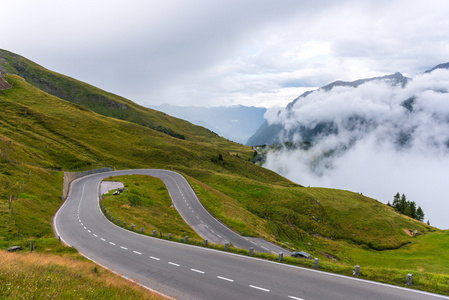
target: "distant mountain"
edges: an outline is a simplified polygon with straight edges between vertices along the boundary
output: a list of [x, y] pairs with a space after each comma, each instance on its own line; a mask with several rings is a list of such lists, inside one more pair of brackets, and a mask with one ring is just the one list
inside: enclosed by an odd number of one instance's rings
[[[363, 84], [375, 82], [380, 82], [388, 86], [404, 88], [411, 79], [404, 76], [398, 72], [393, 74], [380, 77], [362, 79], [350, 82], [340, 81], [336, 81], [324, 86], [317, 90], [305, 92], [286, 106], [280, 117], [281, 111], [278, 112], [278, 122], [271, 122], [265, 121], [248, 140], [246, 145], [253, 146], [266, 144], [270, 145], [297, 140], [308, 143], [312, 142], [318, 137], [334, 134], [341, 130], [334, 121], [328, 118], [324, 118], [320, 120], [320, 116], [316, 116], [315, 122], [304, 122], [296, 117], [294, 113], [296, 105], [303, 101], [307, 101], [311, 102], [312, 97], [317, 104], [319, 100], [319, 95], [323, 95], [324, 97], [336, 88], [351, 88], [355, 90]], [[369, 126], [374, 125], [368, 121], [370, 116], [353, 114], [346, 116], [347, 120], [343, 122], [347, 128], [362, 126]], [[403, 106], [409, 110], [412, 109], [413, 99], [404, 99]], [[427, 72], [430, 72], [437, 68], [442, 68], [449, 64], [442, 64]], [[350, 103], [350, 98], [347, 102]], [[339, 116], [335, 115], [336, 119]]]
[[219, 107], [212, 107], [180, 106], [166, 105], [155, 106], [151, 106], [151, 108], [188, 121], [194, 124], [205, 127], [218, 134], [230, 140], [244, 144], [248, 139], [265, 120], [264, 115], [267, 108], [241, 106]]
[[443, 63], [438, 65], [431, 69], [425, 72], [425, 73], [429, 73], [437, 69], [449, 69], [449, 62], [445, 63]]

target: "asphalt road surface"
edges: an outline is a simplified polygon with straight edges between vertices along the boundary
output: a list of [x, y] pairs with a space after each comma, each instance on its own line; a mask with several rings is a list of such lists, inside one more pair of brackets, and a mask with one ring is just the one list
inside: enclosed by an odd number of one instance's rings
[[209, 215], [203, 215], [190, 197], [192, 192], [184, 178], [175, 172], [159, 170], [131, 170], [103, 173], [80, 178], [72, 182], [69, 197], [54, 217], [54, 226], [56, 234], [66, 243], [76, 248], [86, 257], [108, 268], [149, 288], [178, 299], [301, 299], [305, 300], [320, 299], [449, 299], [448, 297], [347, 277], [257, 259], [150, 237], [129, 231], [111, 223], [101, 212], [98, 202], [98, 192], [100, 183], [103, 178], [116, 175], [143, 174], [159, 177], [164, 181], [177, 209], [186, 210], [180, 206], [186, 205], [188, 211], [192, 208], [193, 214], [181, 215], [190, 222], [196, 223], [197, 227], [212, 241], [226, 241], [228, 232], [221, 229], [213, 232], [205, 226], [210, 218], [215, 219]]

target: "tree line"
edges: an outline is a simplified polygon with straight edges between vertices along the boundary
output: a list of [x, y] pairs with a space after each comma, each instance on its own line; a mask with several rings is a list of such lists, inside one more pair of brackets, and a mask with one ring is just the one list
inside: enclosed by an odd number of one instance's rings
[[402, 214], [406, 215], [412, 218], [420, 221], [423, 222], [424, 218], [424, 213], [421, 207], [416, 205], [417, 204], [413, 201], [407, 201], [405, 194], [400, 195], [399, 191], [394, 197], [393, 203], [392, 204], [388, 201], [388, 205], [392, 207], [398, 212]]

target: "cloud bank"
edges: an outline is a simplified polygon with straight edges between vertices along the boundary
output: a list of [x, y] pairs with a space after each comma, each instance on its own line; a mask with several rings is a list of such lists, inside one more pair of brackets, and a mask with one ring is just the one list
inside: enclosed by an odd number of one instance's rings
[[408, 0], [371, 0], [367, 1], [347, 0], [336, 1], [324, 0], [309, 1], [297, 0], [238, 0], [216, 1], [194, 0], [134, 0], [130, 2], [121, 0], [44, 0], [3, 0], [0, 26], [3, 30], [1, 47], [24, 56], [48, 68], [126, 97], [146, 106], [160, 104], [210, 106], [242, 105], [270, 107], [276, 105], [285, 105], [305, 87], [318, 87], [337, 79], [354, 80], [363, 76], [376, 76], [401, 71], [410, 76], [445, 60], [449, 55], [449, 41], [447, 37], [449, 2], [445, 0]]
[[[303, 185], [321, 186], [353, 190], [377, 199], [383, 203], [391, 202], [396, 192], [405, 193], [409, 200], [414, 201], [421, 206], [432, 225], [442, 228], [449, 228], [449, 220], [446, 215], [449, 210], [449, 101], [449, 71], [440, 69], [432, 72], [418, 75], [404, 87], [380, 80], [366, 83], [356, 87], [335, 87], [329, 91], [319, 90], [296, 102], [291, 109], [272, 109], [267, 112], [266, 117], [269, 123], [282, 124], [287, 132], [302, 126], [313, 128], [322, 121], [331, 124], [332, 130], [319, 134], [312, 142], [311, 148], [307, 150], [298, 148], [269, 154], [265, 166]], [[293, 134], [293, 142], [298, 143], [305, 142], [301, 134]]]

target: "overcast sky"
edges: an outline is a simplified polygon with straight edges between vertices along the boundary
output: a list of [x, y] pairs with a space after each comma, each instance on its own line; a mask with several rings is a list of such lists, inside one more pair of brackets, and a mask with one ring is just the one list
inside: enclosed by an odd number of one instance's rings
[[449, 1], [381, 1], [362, 1], [234, 0], [213, 1], [207, 0], [144, 0], [140, 1], [92, 0], [63, 1], [57, 0], [2, 0], [0, 23], [2, 30], [0, 47], [24, 56], [50, 69], [89, 83], [128, 98], [143, 105], [155, 105], [166, 103], [177, 105], [219, 106], [224, 105], [284, 106], [305, 90], [324, 85], [335, 80], [350, 80], [399, 72], [409, 76], [413, 76], [449, 59]]

